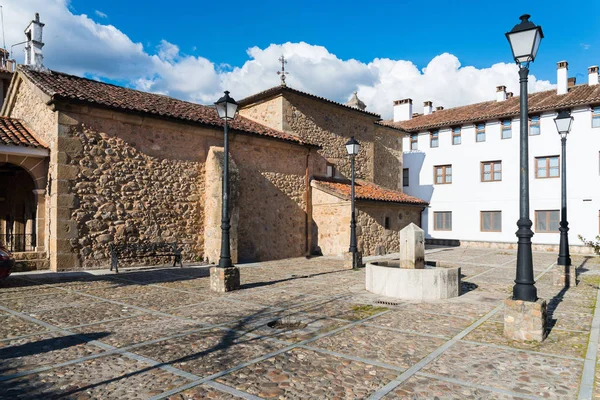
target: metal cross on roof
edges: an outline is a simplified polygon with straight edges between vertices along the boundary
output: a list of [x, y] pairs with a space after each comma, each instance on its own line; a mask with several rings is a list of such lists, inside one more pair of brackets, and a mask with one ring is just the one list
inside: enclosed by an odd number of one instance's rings
[[283, 55], [280, 56], [279, 61], [281, 62], [281, 66], [282, 70], [277, 72], [278, 75], [280, 75], [281, 81], [281, 86], [286, 86], [286, 81], [285, 83], [286, 75], [289, 73], [285, 71], [285, 64], [287, 64], [287, 59], [286, 61]]

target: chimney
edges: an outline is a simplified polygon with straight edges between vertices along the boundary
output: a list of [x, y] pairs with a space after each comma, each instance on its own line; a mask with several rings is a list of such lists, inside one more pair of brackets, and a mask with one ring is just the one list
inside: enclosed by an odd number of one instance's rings
[[572, 78], [568, 78], [568, 88], [570, 88], [574, 86], [575, 86], [576, 82], [576, 77], [570, 77]]
[[496, 93], [496, 99], [498, 103], [507, 99], [506, 86], [497, 86], [496, 88], [497, 92]]
[[561, 95], [562, 94], [566, 94], [568, 91], [568, 61], [562, 61], [557, 63], [557, 94]]
[[513, 92], [507, 92], [506, 94], [506, 98], [509, 99], [513, 97], [514, 96]]
[[423, 115], [427, 115], [431, 114], [433, 109], [432, 102], [430, 101], [425, 101], [424, 104], [424, 108]]
[[42, 31], [45, 24], [40, 22], [39, 14], [35, 13], [35, 19], [31, 21], [27, 28], [25, 30], [26, 39], [25, 52], [25, 65], [38, 69], [43, 69], [43, 60], [42, 47], [45, 45], [42, 41]]
[[590, 86], [599, 84], [599, 67], [597, 66], [592, 66], [588, 68], [588, 82]]
[[440, 111], [444, 109], [444, 107], [442, 106], [437, 106], [436, 109], [436, 111]]
[[412, 99], [408, 98], [409, 99], [398, 100], [394, 101], [394, 105], [393, 112], [394, 116], [393, 118], [394, 122], [405, 121], [411, 119], [413, 114], [412, 111]]

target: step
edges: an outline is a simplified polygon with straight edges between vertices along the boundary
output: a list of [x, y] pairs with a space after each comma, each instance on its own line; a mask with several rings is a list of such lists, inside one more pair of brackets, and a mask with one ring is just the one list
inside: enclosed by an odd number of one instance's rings
[[13, 252], [12, 254], [16, 261], [24, 260], [42, 260], [47, 259], [47, 255], [46, 252], [41, 252], [29, 251], [27, 252]]
[[48, 259], [39, 259], [35, 260], [16, 260], [15, 264], [11, 272], [22, 272], [40, 270], [48, 270], [50, 267]]

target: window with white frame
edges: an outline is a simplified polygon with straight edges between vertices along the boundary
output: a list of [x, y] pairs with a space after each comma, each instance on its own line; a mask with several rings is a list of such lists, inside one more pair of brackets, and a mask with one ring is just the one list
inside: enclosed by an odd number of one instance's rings
[[504, 120], [500, 123], [502, 124], [501, 138], [503, 139], [507, 139], [512, 138], [512, 121], [510, 120]]
[[476, 142], [485, 142], [486, 138], [485, 125], [485, 123], [481, 123], [476, 125]]
[[529, 127], [529, 135], [532, 136], [540, 135], [540, 117], [538, 116], [532, 116], [531, 118], [530, 116]]
[[452, 144], [455, 145], [460, 145], [461, 143], [461, 127], [454, 127], [452, 130]]
[[593, 107], [592, 112], [592, 127], [595, 128], [600, 128], [600, 106], [595, 106], [597, 107]]

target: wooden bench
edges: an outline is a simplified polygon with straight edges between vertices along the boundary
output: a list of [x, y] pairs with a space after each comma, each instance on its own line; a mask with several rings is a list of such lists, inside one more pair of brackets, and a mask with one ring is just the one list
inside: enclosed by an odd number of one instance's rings
[[178, 264], [182, 268], [182, 249], [177, 247], [177, 242], [169, 243], [161, 243], [138, 243], [116, 244], [110, 244], [111, 262], [111, 272], [114, 268], [117, 274], [119, 260], [153, 257], [173, 257], [173, 268]]

